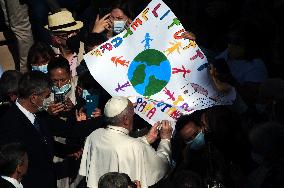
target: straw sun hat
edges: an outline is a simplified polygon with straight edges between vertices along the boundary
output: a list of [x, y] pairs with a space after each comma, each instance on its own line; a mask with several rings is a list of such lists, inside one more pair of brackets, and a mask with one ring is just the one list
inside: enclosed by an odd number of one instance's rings
[[66, 32], [78, 30], [82, 28], [83, 27], [83, 23], [80, 21], [75, 21], [75, 20], [72, 15], [68, 10], [60, 10], [62, 11], [52, 14], [48, 15], [48, 25], [45, 26], [46, 29], [56, 32], [61, 32], [68, 31]]

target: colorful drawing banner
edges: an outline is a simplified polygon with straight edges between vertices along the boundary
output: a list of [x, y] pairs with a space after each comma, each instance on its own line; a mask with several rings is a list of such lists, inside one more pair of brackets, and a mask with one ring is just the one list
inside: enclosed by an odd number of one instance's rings
[[131, 24], [129, 28], [120, 34], [112, 38], [84, 56], [84, 58], [93, 77], [113, 96], [118, 96], [135, 97], [137, 104], [135, 112], [151, 124], [159, 120], [165, 119], [174, 121], [183, 114], [190, 113], [194, 111], [216, 105], [231, 104], [235, 98], [235, 92], [233, 88], [231, 92], [224, 94], [219, 92], [214, 89], [211, 78], [208, 73], [207, 69], [209, 65], [205, 56], [195, 41], [184, 39], [180, 35], [186, 31], [178, 19], [166, 4], [159, 0], [153, 0], [149, 4]]

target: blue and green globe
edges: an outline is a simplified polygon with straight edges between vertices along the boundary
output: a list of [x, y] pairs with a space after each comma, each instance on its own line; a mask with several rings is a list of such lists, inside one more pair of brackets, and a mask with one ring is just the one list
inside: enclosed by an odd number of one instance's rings
[[171, 74], [171, 66], [169, 61], [165, 55], [161, 52], [157, 50], [153, 49], [147, 49], [138, 54], [131, 63], [128, 70], [128, 78], [135, 89], [138, 93], [144, 96], [151, 96], [161, 91], [167, 84], [170, 80]]

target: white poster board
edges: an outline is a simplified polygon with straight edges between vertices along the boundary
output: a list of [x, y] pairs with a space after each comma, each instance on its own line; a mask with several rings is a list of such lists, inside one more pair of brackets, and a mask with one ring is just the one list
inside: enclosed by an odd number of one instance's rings
[[105, 90], [113, 96], [124, 96], [136, 99], [137, 105], [135, 112], [152, 125], [157, 121], [165, 119], [174, 121], [183, 114], [185, 114], [212, 106], [219, 105], [232, 104], [236, 95], [233, 88], [231, 92], [224, 94], [219, 92], [214, 89], [211, 78], [207, 70], [209, 65], [205, 56], [195, 41], [184, 39], [181, 36], [185, 31], [181, 23], [167, 5], [160, 0], [153, 0], [149, 4], [133, 21], [128, 29], [116, 36], [112, 38], [84, 56], [86, 62], [89, 70], [94, 78], [100, 83]]

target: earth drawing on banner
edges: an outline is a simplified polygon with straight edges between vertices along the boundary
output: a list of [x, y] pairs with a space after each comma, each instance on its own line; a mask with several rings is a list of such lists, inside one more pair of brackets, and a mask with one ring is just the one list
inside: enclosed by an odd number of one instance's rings
[[157, 50], [153, 49], [146, 49], [137, 55], [131, 63], [128, 70], [128, 78], [136, 91], [140, 94], [144, 96], [151, 96], [159, 92], [167, 85], [170, 80], [171, 76], [171, 66], [169, 61], [165, 55], [161, 52]]

